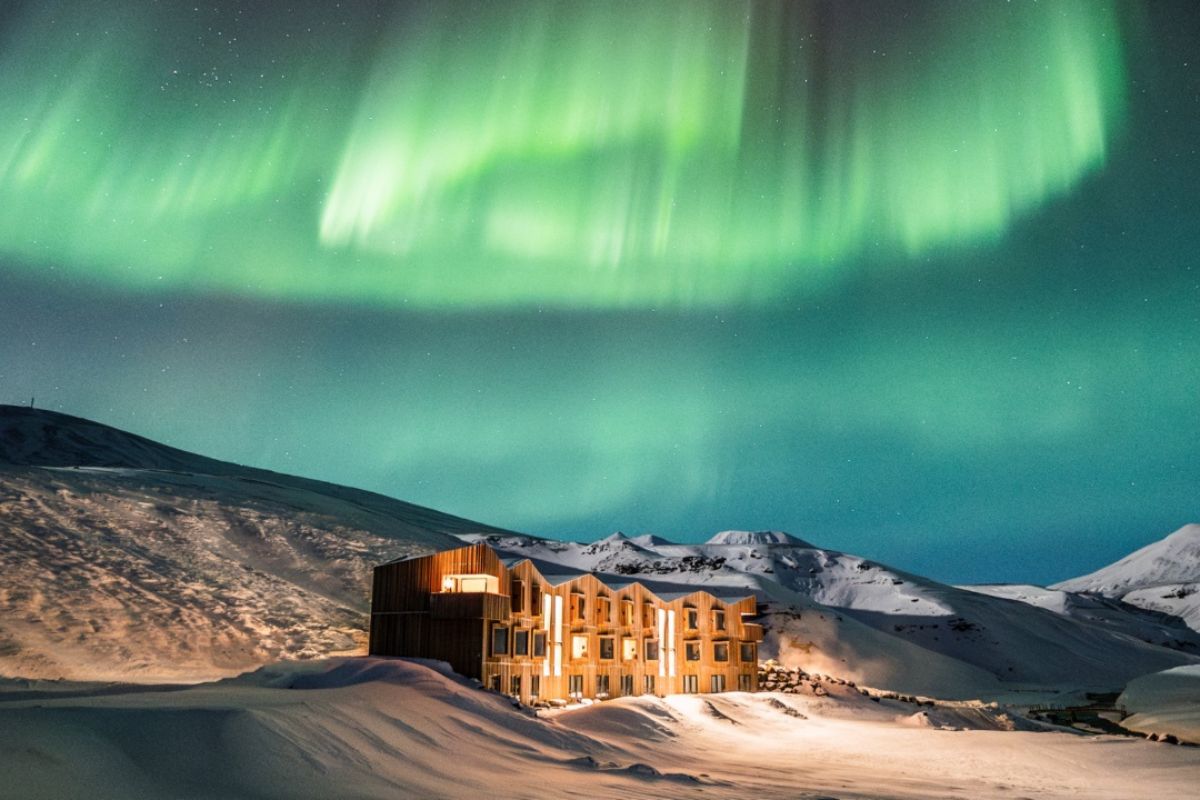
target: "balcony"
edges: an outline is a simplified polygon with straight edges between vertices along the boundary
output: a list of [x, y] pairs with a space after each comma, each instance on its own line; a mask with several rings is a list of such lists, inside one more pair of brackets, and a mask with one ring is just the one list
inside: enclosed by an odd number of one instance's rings
[[743, 641], [760, 642], [763, 640], [764, 630], [760, 624], [752, 623], [743, 623], [744, 632]]
[[508, 620], [511, 609], [511, 598], [506, 595], [488, 592], [441, 592], [430, 595], [430, 615], [432, 619], [487, 619]]

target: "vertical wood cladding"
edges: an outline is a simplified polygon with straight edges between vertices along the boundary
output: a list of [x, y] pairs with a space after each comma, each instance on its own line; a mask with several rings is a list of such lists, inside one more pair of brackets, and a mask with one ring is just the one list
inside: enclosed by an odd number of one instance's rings
[[[638, 582], [611, 587], [590, 573], [551, 582], [527, 559], [508, 568], [488, 545], [479, 543], [457, 549], [379, 566], [374, 571], [370, 644], [371, 654], [433, 658], [447, 661], [457, 672], [524, 701], [652, 693], [659, 695], [689, 691], [757, 690], [757, 644], [762, 638], [762, 627], [742, 620], [757, 612], [753, 595], [730, 603], [701, 590], [665, 600]], [[443, 592], [443, 579], [450, 575], [489, 575], [496, 578], [496, 592]]]

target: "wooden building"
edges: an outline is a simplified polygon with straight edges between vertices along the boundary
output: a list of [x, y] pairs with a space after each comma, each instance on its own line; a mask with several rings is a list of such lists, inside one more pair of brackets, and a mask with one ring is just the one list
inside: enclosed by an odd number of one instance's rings
[[757, 612], [753, 595], [729, 602], [702, 590], [683, 594], [656, 594], [637, 581], [615, 585], [590, 573], [544, 574], [528, 559], [507, 563], [489, 546], [482, 542], [456, 549], [379, 565], [374, 571], [369, 650], [372, 655], [422, 657], [447, 661], [460, 674], [481, 680], [486, 687], [518, 697], [524, 702], [573, 698], [603, 698], [623, 695], [755, 691], [761, 626], [744, 620]]

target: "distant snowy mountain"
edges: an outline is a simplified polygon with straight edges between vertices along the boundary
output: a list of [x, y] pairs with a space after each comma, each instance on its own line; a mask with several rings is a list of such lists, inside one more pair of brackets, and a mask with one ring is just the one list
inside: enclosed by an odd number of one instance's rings
[[0, 405], [0, 675], [81, 679], [194, 680], [236, 673], [281, 658], [307, 658], [358, 648], [363, 642], [371, 567], [396, 556], [457, 546], [456, 533], [497, 529], [368, 492], [231, 464], [184, 452], [93, 422], [50, 412]]
[[1200, 661], [1200, 636], [1183, 626], [1113, 603], [1099, 600], [1081, 601], [1104, 609], [1104, 613], [1066, 615], [1022, 601], [942, 584], [853, 555], [822, 549], [782, 533], [727, 532], [700, 544], [672, 544], [660, 538], [612, 536], [585, 545], [512, 534], [468, 534], [460, 537], [469, 541], [485, 540], [508, 557], [528, 557], [547, 574], [593, 570], [614, 584], [638, 580], [658, 592], [673, 593], [703, 588], [716, 594], [735, 595], [753, 592], [769, 603], [763, 620], [768, 630], [764, 653], [812, 670], [851, 678], [867, 684], [941, 696], [1002, 696], [1005, 692], [1082, 686], [1120, 688], [1130, 678], [1163, 668]]
[[1050, 588], [1076, 592], [1085, 592], [1117, 599], [1134, 606], [1175, 616], [1183, 620], [1194, 630], [1200, 631], [1200, 524], [1189, 524], [1117, 561], [1090, 574], [1059, 583]]

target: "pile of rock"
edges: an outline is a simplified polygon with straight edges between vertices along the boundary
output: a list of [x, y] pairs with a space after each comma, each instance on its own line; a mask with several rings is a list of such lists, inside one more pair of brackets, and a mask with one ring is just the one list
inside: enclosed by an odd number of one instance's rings
[[855, 683], [842, 679], [824, 675], [808, 673], [800, 668], [783, 666], [773, 659], [759, 663], [758, 687], [762, 691], [776, 691], [793, 694], [811, 694], [817, 696], [827, 696], [829, 686], [843, 686], [856, 690]]

